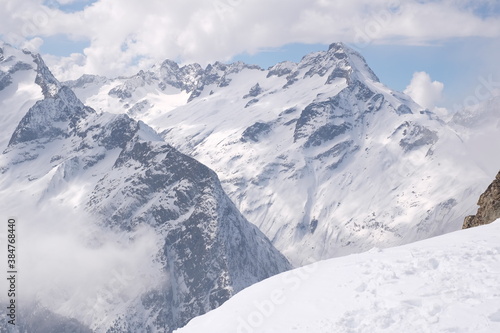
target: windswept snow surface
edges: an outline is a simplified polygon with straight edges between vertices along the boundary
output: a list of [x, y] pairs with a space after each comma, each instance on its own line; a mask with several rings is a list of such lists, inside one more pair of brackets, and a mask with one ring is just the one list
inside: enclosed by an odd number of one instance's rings
[[184, 328], [174, 331], [180, 333], [215, 332], [220, 333], [250, 333], [291, 332], [295, 333], [416, 332], [500, 332], [500, 219], [492, 224], [449, 234], [403, 246], [384, 250], [374, 248], [368, 252], [320, 262], [278, 275], [246, 289], [217, 309], [193, 320]]

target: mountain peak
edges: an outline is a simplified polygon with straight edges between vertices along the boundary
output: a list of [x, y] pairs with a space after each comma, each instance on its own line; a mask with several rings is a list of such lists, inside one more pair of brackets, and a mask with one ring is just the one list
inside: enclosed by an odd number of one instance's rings
[[332, 54], [337, 58], [341, 58], [342, 59], [344, 55], [349, 63], [351, 67], [355, 69], [358, 73], [362, 73], [365, 77], [371, 80], [376, 82], [380, 82], [378, 78], [368, 65], [364, 57], [359, 53], [353, 49], [342, 42], [332, 43], [329, 47], [327, 53]]
[[23, 51], [24, 54], [32, 57], [32, 62], [37, 65], [35, 83], [41, 88], [44, 99], [37, 102], [29, 110], [19, 123], [10, 140], [8, 146], [39, 139], [50, 140], [57, 138], [66, 137], [74, 128], [78, 120], [95, 111], [90, 108], [85, 106], [76, 96], [70, 88], [62, 85], [53, 75], [39, 54], [33, 54], [28, 51]]
[[330, 43], [328, 51], [333, 50], [335, 51], [347, 49], [349, 48], [342, 42], [335, 42], [331, 44]]
[[379, 79], [369, 67], [364, 59], [360, 54], [344, 44], [339, 42], [330, 45], [327, 51], [322, 51], [311, 53], [303, 57], [298, 66], [299, 69], [308, 69], [303, 77], [311, 77], [315, 75], [324, 76], [328, 74], [326, 84], [330, 84], [339, 78], [345, 78], [348, 84], [355, 81], [362, 81], [367, 80], [379, 82]]
[[92, 109], [83, 105], [70, 88], [62, 86], [59, 91], [49, 98], [39, 101], [31, 108], [18, 125], [11, 138], [8, 145], [10, 146], [21, 143], [40, 139], [49, 140], [65, 137], [74, 129], [78, 120], [95, 111]]
[[58, 93], [61, 88], [61, 85], [57, 79], [53, 75], [39, 54], [32, 54], [34, 61], [37, 65], [37, 72], [36, 83], [42, 88], [42, 92], [45, 98], [49, 98], [53, 97]]

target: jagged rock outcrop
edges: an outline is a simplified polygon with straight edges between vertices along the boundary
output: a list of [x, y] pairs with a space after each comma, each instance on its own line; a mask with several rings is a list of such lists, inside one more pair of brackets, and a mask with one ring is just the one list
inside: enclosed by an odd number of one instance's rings
[[486, 190], [480, 197], [477, 204], [479, 205], [478, 212], [474, 215], [467, 216], [464, 221], [463, 229], [465, 229], [481, 225], [488, 224], [494, 221], [500, 217], [500, 171], [496, 177], [494, 181], [490, 184]]

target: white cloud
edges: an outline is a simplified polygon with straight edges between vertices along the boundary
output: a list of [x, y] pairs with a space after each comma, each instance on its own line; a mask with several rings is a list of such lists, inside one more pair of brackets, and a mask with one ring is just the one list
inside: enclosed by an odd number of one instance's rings
[[[95, 320], [105, 314], [110, 317], [117, 305], [113, 303], [117, 298], [124, 304], [135, 300], [145, 292], [161, 286], [165, 280], [162, 265], [155, 256], [161, 243], [165, 240], [151, 228], [146, 226], [140, 227], [134, 232], [118, 232], [95, 224], [92, 216], [65, 206], [59, 202], [45, 202], [43, 209], [30, 204], [31, 200], [26, 200], [18, 206], [23, 210], [17, 218], [18, 228], [17, 246], [19, 254], [20, 283], [23, 287], [19, 297], [24, 304], [35, 303], [63, 316], [77, 317], [89, 326], [95, 324]], [[0, 301], [5, 302], [5, 295], [0, 295]]]
[[412, 98], [416, 102], [427, 109], [432, 110], [436, 108], [437, 103], [443, 99], [443, 94], [444, 84], [438, 81], [432, 81], [430, 76], [425, 72], [415, 72], [412, 79], [410, 83], [407, 87], [404, 92]]
[[127, 67], [130, 72], [138, 69], [132, 65], [140, 59], [146, 63], [170, 58], [187, 62], [195, 61], [204, 64], [217, 60], [226, 60], [235, 55], [244, 52], [252, 53], [264, 48], [277, 47], [290, 43], [329, 43], [335, 41], [354, 43], [361, 47], [369, 43], [409, 43], [416, 44], [456, 37], [479, 36], [500, 37], [500, 17], [481, 18], [473, 12], [481, 4], [489, 5], [491, 0], [451, 0], [429, 1], [399, 0], [352, 0], [348, 2], [317, 0], [215, 0], [211, 1], [201, 0], [171, 1], [155, 0], [98, 0], [81, 12], [69, 13], [43, 7], [43, 0], [2, 0], [0, 7], [0, 34], [18, 37], [46, 36], [64, 34], [90, 41], [90, 45], [84, 52], [86, 60], [79, 71], [113, 76], [123, 74]]
[[23, 50], [24, 48], [29, 50], [32, 52], [38, 53], [39, 52], [39, 48], [43, 45], [44, 42], [42, 38], [38, 37], [34, 37], [34, 38], [26, 40], [22, 45]]

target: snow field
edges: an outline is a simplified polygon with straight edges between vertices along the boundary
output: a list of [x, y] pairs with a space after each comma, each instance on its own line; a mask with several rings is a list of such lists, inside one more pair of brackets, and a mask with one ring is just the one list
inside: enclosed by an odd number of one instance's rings
[[317, 333], [406, 332], [476, 332], [491, 333], [500, 331], [500, 220], [490, 225], [460, 231], [400, 247], [383, 250], [375, 248], [365, 253], [323, 261], [275, 276], [242, 291], [217, 309], [193, 320], [185, 327], [175, 333], [205, 332], [232, 333], [268, 333], [273, 332], [288, 333], [313, 332]]

